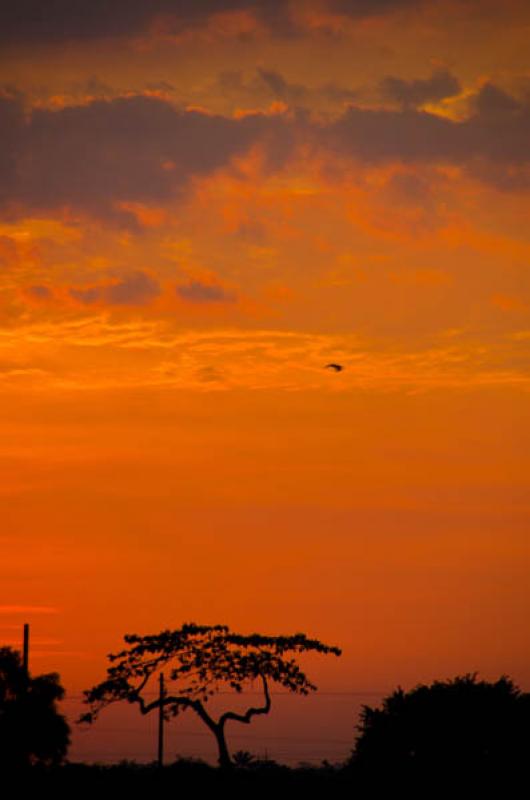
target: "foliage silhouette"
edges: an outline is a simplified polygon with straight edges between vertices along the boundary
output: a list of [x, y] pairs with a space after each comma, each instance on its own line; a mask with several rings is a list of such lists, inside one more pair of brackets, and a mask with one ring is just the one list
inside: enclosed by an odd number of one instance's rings
[[190, 797], [271, 798], [286, 798], [316, 796], [325, 798], [353, 796], [354, 792], [350, 774], [345, 770], [335, 769], [323, 769], [317, 766], [293, 767], [267, 760], [255, 759], [247, 768], [220, 770], [209, 764], [193, 759], [179, 759], [173, 763], [169, 763], [161, 769], [153, 763], [122, 762], [118, 764], [96, 764], [68, 763], [57, 769], [28, 770], [19, 785], [22, 791], [29, 796], [51, 796], [55, 798], [86, 796], [91, 797], [172, 797], [177, 786], [180, 797]]
[[70, 730], [64, 716], [58, 712], [56, 703], [64, 697], [64, 689], [59, 683], [59, 677], [55, 672], [34, 677], [26, 674], [18, 652], [8, 647], [0, 648], [0, 767], [13, 769], [34, 765], [52, 766], [60, 764], [65, 758], [70, 741]]
[[248, 751], [240, 750], [232, 754], [232, 760], [234, 765], [240, 768], [248, 768], [252, 766], [257, 760], [255, 756]]
[[[306, 695], [316, 688], [301, 670], [294, 658], [283, 657], [287, 653], [300, 653], [311, 651], [341, 655], [340, 648], [328, 646], [301, 633], [289, 636], [242, 635], [231, 632], [226, 625], [202, 626], [187, 622], [180, 629], [147, 636], [125, 635], [124, 640], [130, 647], [108, 657], [113, 664], [107, 671], [107, 679], [83, 694], [91, 710], [81, 716], [80, 721], [90, 723], [94, 721], [101, 709], [116, 701], [124, 701], [138, 704], [142, 714], [148, 714], [162, 705], [166, 720], [188, 709], [192, 709], [211, 731], [217, 742], [220, 766], [227, 767], [232, 764], [226, 741], [225, 728], [227, 721], [234, 721], [248, 725], [255, 716], [269, 713], [271, 706], [269, 682], [275, 682], [291, 692]], [[245, 683], [255, 679], [261, 680], [264, 698], [263, 706], [249, 707], [243, 714], [227, 710], [216, 718], [206, 710], [207, 701], [217, 692], [218, 683], [226, 684], [237, 693], [241, 693]], [[164, 697], [148, 702], [144, 695], [151, 679], [166, 667], [170, 668], [167, 675], [169, 689]]]
[[360, 730], [350, 764], [361, 770], [376, 770], [387, 774], [421, 772], [430, 776], [463, 773], [485, 776], [508, 769], [512, 772], [527, 763], [530, 755], [530, 694], [523, 694], [505, 675], [493, 683], [478, 680], [475, 673], [444, 681], [436, 681], [430, 686], [420, 685], [408, 692], [398, 689], [384, 699], [379, 710], [364, 705], [361, 716]]

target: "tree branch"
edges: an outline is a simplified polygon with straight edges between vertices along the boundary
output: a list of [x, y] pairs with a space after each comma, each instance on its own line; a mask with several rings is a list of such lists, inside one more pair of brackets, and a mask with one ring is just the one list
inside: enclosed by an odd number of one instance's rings
[[137, 703], [143, 716], [162, 706], [177, 705], [187, 708], [192, 708], [211, 730], [215, 730], [217, 726], [215, 722], [205, 709], [202, 703], [198, 700], [193, 700], [189, 698], [180, 696], [167, 696], [160, 700], [160, 698], [148, 703], [138, 693], [129, 695], [129, 701]]
[[269, 713], [271, 706], [271, 700], [267, 683], [266, 678], [263, 674], [260, 674], [263, 684], [265, 699], [265, 704], [261, 707], [251, 707], [243, 714], [239, 714], [235, 712], [228, 711], [221, 715], [217, 724], [221, 727], [229, 720], [237, 721], [245, 724], [249, 724], [253, 716]]

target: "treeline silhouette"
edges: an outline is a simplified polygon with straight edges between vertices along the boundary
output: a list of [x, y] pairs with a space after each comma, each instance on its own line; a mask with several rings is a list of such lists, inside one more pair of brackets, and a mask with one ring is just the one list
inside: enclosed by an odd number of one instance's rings
[[473, 793], [496, 790], [498, 797], [510, 797], [508, 786], [527, 786], [530, 779], [530, 694], [522, 692], [506, 675], [490, 683], [471, 674], [419, 685], [409, 691], [398, 688], [375, 707], [364, 705], [357, 726], [352, 723], [352, 753], [343, 763], [333, 764], [323, 761], [320, 766], [289, 767], [270, 760], [260, 759], [245, 751], [233, 753], [229, 762], [214, 767], [199, 759], [180, 758], [163, 767], [127, 761], [114, 765], [71, 763], [67, 757], [71, 731], [57, 704], [65, 695], [56, 673], [34, 677], [25, 672], [18, 653], [10, 648], [0, 648], [0, 768], [3, 774], [17, 772], [20, 786], [29, 791], [78, 792], [130, 792], [134, 794], [157, 791], [223, 791], [259, 794], [303, 792], [332, 793], [355, 789], [362, 796], [371, 796], [375, 790], [402, 787], [428, 791], [429, 798], [443, 787], [457, 797], [466, 788]]

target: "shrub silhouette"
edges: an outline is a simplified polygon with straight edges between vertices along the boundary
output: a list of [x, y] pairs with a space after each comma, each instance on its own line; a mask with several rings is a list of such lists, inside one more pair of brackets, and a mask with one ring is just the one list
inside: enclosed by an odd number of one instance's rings
[[524, 694], [505, 676], [493, 683], [477, 680], [475, 673], [444, 681], [435, 681], [431, 686], [419, 685], [407, 693], [400, 688], [383, 700], [381, 708], [363, 707], [357, 740], [350, 764], [360, 769], [376, 769], [391, 774], [396, 770], [428, 771], [431, 776], [458, 771], [481, 774], [506, 768], [518, 768], [527, 763], [530, 755], [530, 694]]
[[0, 767], [14, 769], [32, 765], [56, 765], [64, 761], [70, 741], [69, 736], [70, 730], [64, 716], [58, 712], [56, 703], [64, 697], [64, 689], [59, 683], [59, 677], [55, 672], [34, 677], [26, 674], [18, 652], [8, 647], [0, 648]]

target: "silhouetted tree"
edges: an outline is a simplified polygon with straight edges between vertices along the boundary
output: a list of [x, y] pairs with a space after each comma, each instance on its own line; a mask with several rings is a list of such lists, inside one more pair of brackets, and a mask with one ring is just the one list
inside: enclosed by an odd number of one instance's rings
[[65, 758], [70, 741], [69, 736], [70, 730], [64, 716], [58, 712], [56, 703], [64, 697], [64, 689], [59, 683], [59, 677], [55, 672], [34, 677], [26, 674], [18, 652], [8, 647], [0, 648], [0, 767], [5, 768], [17, 768], [35, 764], [50, 765], [57, 765]]
[[392, 774], [396, 772], [427, 772], [430, 776], [461, 772], [481, 775], [527, 764], [530, 756], [530, 694], [524, 694], [505, 676], [493, 683], [477, 681], [475, 673], [450, 680], [434, 682], [431, 686], [419, 685], [408, 693], [399, 688], [383, 700], [381, 708], [363, 707], [355, 749], [350, 763], [363, 770], [373, 768], [381, 773]]
[[[91, 723], [102, 708], [116, 701], [125, 701], [138, 704], [142, 714], [147, 714], [163, 705], [166, 718], [173, 717], [185, 710], [192, 709], [211, 731], [217, 742], [220, 766], [232, 766], [225, 736], [226, 722], [232, 721], [248, 724], [255, 716], [269, 713], [271, 706], [269, 682], [275, 682], [292, 692], [306, 695], [317, 688], [307, 678], [294, 659], [283, 657], [287, 653], [302, 653], [308, 651], [340, 655], [340, 648], [327, 646], [300, 633], [289, 636], [242, 635], [231, 632], [225, 625], [203, 626], [187, 622], [180, 629], [147, 636], [127, 635], [123, 639], [130, 647], [107, 658], [116, 665], [108, 668], [106, 680], [85, 692], [85, 701], [92, 709], [82, 716], [79, 721]], [[218, 684], [226, 684], [237, 693], [242, 693], [245, 682], [257, 679], [261, 682], [264, 696], [263, 706], [249, 707], [243, 714], [228, 710], [216, 717], [207, 711], [206, 705], [210, 697], [216, 694]], [[156, 674], [166, 667], [170, 668], [167, 674], [168, 690], [166, 696], [147, 702], [143, 694]]]

